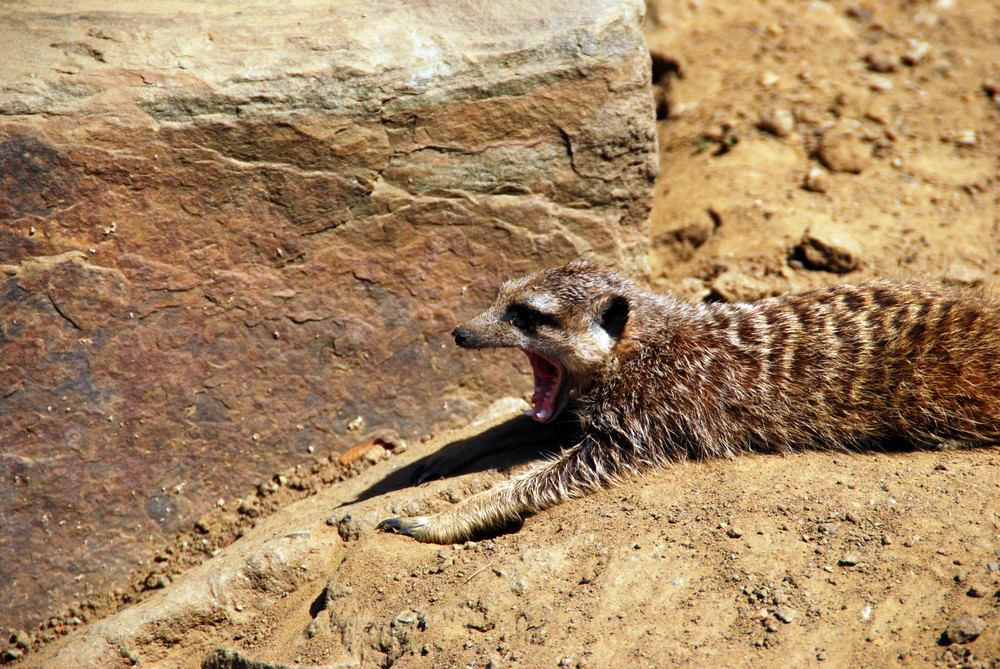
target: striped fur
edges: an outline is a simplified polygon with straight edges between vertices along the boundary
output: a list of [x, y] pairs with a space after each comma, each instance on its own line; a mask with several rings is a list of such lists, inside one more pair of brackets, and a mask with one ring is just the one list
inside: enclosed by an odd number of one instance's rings
[[[583, 435], [579, 443], [553, 459], [433, 517], [383, 520], [382, 529], [404, 533], [423, 541], [449, 543], [499, 529], [543, 509], [685, 458], [732, 457], [747, 451], [787, 452], [799, 448], [866, 448], [899, 438], [921, 447], [949, 441], [977, 444], [1000, 443], [1000, 307], [970, 293], [931, 284], [884, 281], [839, 286], [748, 303], [685, 303], [669, 295], [656, 294], [594, 264], [577, 262], [505, 284], [488, 311], [456, 329], [456, 338], [464, 347], [515, 347], [533, 350], [561, 364]], [[624, 298], [628, 312], [623, 328], [592, 334], [601, 325], [601, 311], [611, 298]], [[512, 306], [545, 305], [547, 310], [531, 319], [510, 317]]]

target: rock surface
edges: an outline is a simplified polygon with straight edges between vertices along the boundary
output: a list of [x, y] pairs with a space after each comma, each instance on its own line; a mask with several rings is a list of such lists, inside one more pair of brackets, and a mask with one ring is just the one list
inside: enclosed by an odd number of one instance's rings
[[0, 507], [2, 511], [0, 625], [32, 625], [55, 600], [82, 597], [148, 560], [153, 547], [218, 502], [240, 497], [256, 482], [314, 452], [340, 451], [374, 426], [394, 427], [407, 439], [469, 416], [490, 392], [523, 385], [507, 359], [452, 354], [449, 329], [488, 300], [499, 278], [592, 252], [644, 270], [650, 188], [656, 166], [649, 60], [641, 29], [643, 2], [584, 2], [569, 13], [553, 2], [475, 3], [448, 1], [384, 4], [303, 0], [250, 7], [242, 3], [57, 3], [35, 0], [0, 8], [0, 33], [7, 56], [0, 60], [0, 417]]

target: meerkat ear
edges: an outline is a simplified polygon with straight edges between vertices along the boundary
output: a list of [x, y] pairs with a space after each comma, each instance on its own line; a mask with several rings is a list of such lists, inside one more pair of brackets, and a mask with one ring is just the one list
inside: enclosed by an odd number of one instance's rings
[[624, 297], [619, 295], [604, 297], [599, 303], [597, 311], [600, 327], [614, 339], [620, 338], [629, 319], [630, 307], [628, 300]]

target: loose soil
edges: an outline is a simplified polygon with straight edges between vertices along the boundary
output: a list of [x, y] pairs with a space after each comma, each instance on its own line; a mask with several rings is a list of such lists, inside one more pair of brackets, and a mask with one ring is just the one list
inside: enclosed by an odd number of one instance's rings
[[[402, 537], [364, 534], [341, 559], [328, 586], [294, 592], [240, 631], [204, 629], [196, 647], [159, 652], [151, 666], [198, 666], [211, 647], [230, 648], [270, 665], [607, 667], [618, 666], [1000, 666], [1000, 450], [836, 454], [816, 452], [689, 463], [529, 518], [519, 532], [460, 547], [424, 546]], [[1000, 256], [1000, 12], [991, 0], [920, 2], [699, 2], [651, 1], [648, 33], [660, 114], [661, 169], [652, 219], [651, 282], [694, 300], [745, 299], [869, 277], [921, 276], [997, 293]], [[30, 662], [51, 652], [43, 642], [156, 590], [275, 510], [352, 474], [326, 459], [311, 470], [293, 472], [243, 507], [220, 509], [162, 553], [158, 565], [104, 600], [75, 605], [43, 630], [20, 634]], [[407, 511], [440, 508], [509, 472], [489, 473], [478, 463], [472, 471], [390, 495], [387, 502]], [[981, 633], [971, 641], [948, 626], [963, 618]]]

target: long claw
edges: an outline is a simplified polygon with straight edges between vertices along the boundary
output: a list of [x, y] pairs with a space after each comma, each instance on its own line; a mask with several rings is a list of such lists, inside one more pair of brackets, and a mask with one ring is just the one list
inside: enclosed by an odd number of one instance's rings
[[377, 530], [409, 536], [419, 539], [419, 530], [428, 523], [425, 517], [407, 518], [394, 517], [382, 520], [377, 526]]

